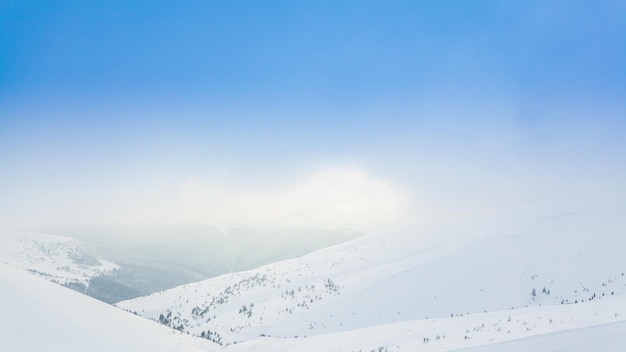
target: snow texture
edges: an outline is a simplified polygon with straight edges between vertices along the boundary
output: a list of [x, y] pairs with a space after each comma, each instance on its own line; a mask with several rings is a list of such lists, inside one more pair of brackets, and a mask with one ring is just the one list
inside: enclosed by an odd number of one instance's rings
[[[504, 212], [405, 235], [369, 236], [320, 250], [299, 258], [278, 262], [252, 270], [223, 275], [117, 304], [123, 311], [44, 280], [28, 273], [43, 270], [69, 280], [83, 280], [98, 270], [113, 270], [105, 263], [97, 262], [84, 269], [72, 259], [73, 240], [38, 239], [25, 247], [41, 249], [25, 252], [15, 245], [1, 248], [0, 268], [0, 347], [9, 351], [173, 351], [410, 351], [417, 350], [440, 351], [463, 350], [482, 352], [506, 350], [513, 351], [591, 350], [612, 352], [626, 350], [626, 257], [622, 254], [626, 244], [626, 207], [620, 203], [535, 207]], [[68, 265], [72, 270], [58, 269]]]
[[30, 351], [71, 352], [107, 352], [130, 351], [142, 352], [175, 351], [213, 351], [219, 350], [208, 341], [177, 332], [158, 324], [127, 313], [107, 304], [37, 277], [23, 270], [12, 267], [6, 264], [0, 264], [0, 317], [0, 347], [1, 351], [22, 352]]
[[[261, 338], [259, 348], [275, 340], [311, 341], [312, 346], [331, 346], [335, 336], [341, 336], [340, 341], [353, 341], [338, 350], [349, 348], [370, 350], [382, 347], [403, 349], [425, 344], [435, 351], [506, 341], [541, 334], [620, 321], [625, 314], [623, 297], [626, 292], [626, 258], [622, 253], [626, 240], [626, 207], [619, 204], [598, 205], [539, 207], [499, 213], [483, 219], [475, 219], [437, 230], [429, 229], [428, 233], [435, 236], [395, 236], [363, 238], [315, 252], [306, 256], [265, 266], [255, 270], [225, 275], [117, 304], [122, 308], [180, 330], [204, 337], [226, 346]], [[368, 340], [367, 347], [359, 344]]]
[[80, 285], [87, 286], [92, 278], [119, 268], [119, 266], [106, 260], [98, 259], [86, 254], [83, 248], [85, 244], [81, 241], [73, 238], [42, 233], [1, 232], [0, 237], [0, 261], [18, 267], [26, 269], [53, 282], [63, 285]]

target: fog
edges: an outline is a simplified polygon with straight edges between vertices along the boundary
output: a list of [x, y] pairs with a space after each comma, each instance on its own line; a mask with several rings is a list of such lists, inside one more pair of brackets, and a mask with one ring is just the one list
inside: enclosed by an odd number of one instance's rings
[[[626, 176], [623, 107], [598, 105], [543, 110], [536, 119], [516, 117], [523, 109], [471, 105], [456, 110], [444, 106], [381, 112], [381, 107], [347, 112], [345, 121], [339, 124], [327, 123], [340, 112], [326, 112], [320, 121], [286, 121], [264, 118], [266, 123], [277, 123], [275, 127], [258, 130], [243, 123], [222, 125], [219, 137], [198, 118], [175, 119], [162, 116], [155, 127], [99, 129], [101, 121], [65, 119], [66, 126], [56, 125], [52, 134], [20, 121], [16, 113], [15, 123], [6, 127], [2, 144], [3, 175], [0, 223], [4, 229], [67, 232], [80, 228], [84, 237], [117, 228], [126, 228], [120, 239], [151, 235], [144, 229], [194, 225], [212, 227], [225, 234], [237, 228], [268, 233], [289, 228], [368, 231], [380, 228], [404, 228], [534, 203], [585, 198], [616, 198], [624, 195]], [[174, 109], [169, 113], [180, 117]], [[133, 119], [144, 121], [142, 115]]]
[[600, 5], [577, 2], [566, 6], [545, 2], [462, 5], [419, 3], [348, 3], [328, 5], [316, 2], [273, 7], [256, 4], [243, 8], [203, 2], [152, 6], [82, 2], [41, 6], [15, 4], [0, 11], [0, 37], [3, 47], [0, 93], [0, 229], [76, 233], [89, 238], [149, 239], [154, 229], [194, 226], [213, 228], [226, 236], [239, 228], [262, 237], [288, 229], [369, 233], [387, 229], [409, 229], [508, 208], [568, 199], [623, 197], [626, 187], [626, 125], [623, 4], [609, 1]]

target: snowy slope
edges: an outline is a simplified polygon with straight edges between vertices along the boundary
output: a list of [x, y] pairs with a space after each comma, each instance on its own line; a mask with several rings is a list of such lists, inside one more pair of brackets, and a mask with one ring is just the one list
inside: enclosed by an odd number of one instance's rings
[[73, 238], [42, 233], [12, 232], [1, 232], [0, 237], [0, 262], [6, 263], [16, 267], [23, 268], [58, 284], [69, 286], [89, 286], [90, 279], [119, 268], [119, 266], [106, 260], [98, 259], [86, 253], [84, 249], [85, 243]]
[[225, 275], [117, 304], [123, 308], [187, 332], [208, 338], [226, 345], [265, 336], [285, 338], [309, 337], [429, 318], [457, 318], [463, 315], [519, 308], [552, 305], [568, 307], [588, 301], [599, 301], [626, 293], [626, 257], [622, 253], [626, 240], [626, 207], [620, 204], [569, 207], [544, 207], [506, 212], [479, 220], [473, 219], [442, 229], [431, 229], [415, 236], [395, 236], [362, 238], [299, 258], [269, 265], [255, 270]]
[[16, 352], [26, 351], [93, 352], [144, 351], [149, 352], [164, 351], [216, 351], [215, 346], [208, 341], [181, 334], [163, 326], [122, 311], [114, 307], [61, 286], [48, 282], [25, 271], [5, 264], [0, 264], [0, 340], [0, 350]]
[[[622, 337], [624, 330], [612, 337], [610, 333], [626, 326], [626, 295], [601, 300], [596, 300], [574, 305], [544, 306], [485, 313], [469, 314], [462, 317], [415, 320], [374, 326], [355, 330], [296, 339], [263, 338], [228, 347], [229, 351], [324, 351], [414, 351], [418, 350], [437, 351], [465, 350], [472, 351], [511, 351], [515, 347], [519, 351], [553, 351], [547, 345], [557, 350], [575, 346], [572, 342], [564, 343], [563, 338], [569, 338], [573, 331], [582, 336], [578, 350], [611, 351], [622, 351], [626, 346], [626, 338]], [[528, 348], [537, 345], [543, 346], [543, 349]], [[587, 346], [587, 349], [580, 349], [581, 346]]]
[[626, 322], [620, 322], [618, 323], [608, 324], [542, 335], [535, 336], [504, 343], [485, 345], [479, 347], [466, 349], [465, 352], [497, 352], [501, 351], [518, 352], [524, 352], [528, 351], [541, 352], [563, 351], [574, 352], [600, 351], [605, 352], [620, 352], [626, 350], [626, 336], [623, 331], [626, 331]]
[[0, 232], [0, 263], [4, 262], [30, 271], [53, 282], [60, 284], [108, 303], [113, 303], [121, 300], [133, 298], [214, 276], [195, 271], [180, 264], [140, 256], [90, 244], [75, 238], [44, 233], [24, 232]]
[[[44, 233], [24, 232], [0, 232], [0, 261], [29, 270], [47, 279], [108, 303], [113, 303], [146, 295], [188, 283], [206, 279], [239, 267], [256, 267], [263, 263], [272, 262], [308, 253], [329, 243], [339, 243], [357, 234], [339, 231], [295, 231], [277, 232], [273, 241], [263, 241], [263, 233], [247, 234], [235, 233], [238, 239], [211, 236], [203, 237], [204, 231], [194, 232], [194, 227], [172, 228], [173, 233], [143, 233], [140, 240], [130, 240], [100, 244], [93, 238], [88, 238], [87, 242], [74, 238]], [[123, 248], [136, 246], [138, 250], [129, 252]], [[290, 235], [295, 237], [279, 243]], [[309, 236], [304, 242], [297, 239]], [[210, 268], [223, 270], [217, 273]], [[188, 234], [176, 231], [192, 231]]]
[[[471, 351], [481, 352], [505, 350], [518, 351], [532, 350], [543, 351], [553, 350], [549, 346], [557, 347], [570, 346], [579, 348], [572, 350], [620, 351], [626, 346], [622, 331], [626, 325], [626, 295], [622, 295], [594, 301], [571, 305], [543, 306], [497, 312], [472, 314], [456, 317], [407, 321], [306, 338], [289, 339], [270, 337], [259, 338], [227, 347], [226, 351], [377, 351], [406, 351], [415, 350], [446, 351], [475, 346]], [[48, 282], [25, 271], [0, 263], [0, 313], [3, 318], [0, 322], [0, 346], [6, 351], [103, 351], [214, 351], [223, 349], [208, 341], [177, 332], [65, 288]], [[532, 338], [508, 342], [527, 336]]]

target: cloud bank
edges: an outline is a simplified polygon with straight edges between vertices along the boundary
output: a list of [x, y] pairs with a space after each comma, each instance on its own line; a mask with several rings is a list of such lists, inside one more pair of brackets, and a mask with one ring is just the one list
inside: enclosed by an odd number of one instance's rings
[[335, 228], [365, 229], [401, 221], [409, 202], [404, 193], [397, 187], [384, 180], [374, 177], [355, 167], [330, 167], [315, 171], [298, 179], [283, 185], [251, 188], [242, 187], [222, 181], [208, 181], [200, 179], [188, 179], [180, 185], [178, 196], [179, 205], [167, 212], [175, 215], [173, 220], [183, 223], [196, 223], [216, 225], [222, 227], [278, 228], [284, 227]]
[[[132, 188], [121, 189], [117, 186], [112, 190], [91, 188], [83, 193], [65, 193], [61, 190], [55, 194], [47, 193], [25, 198], [4, 214], [8, 217], [2, 220], [12, 228], [26, 228], [35, 229], [70, 226], [103, 227], [119, 226], [146, 227], [191, 224], [214, 226], [222, 229], [245, 228], [268, 230], [293, 227], [325, 229], [345, 229], [364, 230], [378, 226], [403, 223], [410, 202], [405, 190], [385, 180], [371, 175], [357, 167], [347, 166], [324, 167], [295, 177], [287, 182], [262, 182], [252, 185], [244, 185], [227, 176], [213, 177], [191, 177], [167, 185], [134, 183]], [[38, 203], [34, 198], [47, 199]]]

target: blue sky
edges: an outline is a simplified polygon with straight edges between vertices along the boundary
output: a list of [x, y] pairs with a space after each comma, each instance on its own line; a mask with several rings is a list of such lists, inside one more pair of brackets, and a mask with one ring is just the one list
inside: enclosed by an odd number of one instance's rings
[[[330, 195], [322, 200], [302, 197], [292, 209], [285, 205], [293, 194], [312, 194], [298, 187], [320, 187], [318, 194], [331, 194], [351, 176], [359, 186], [345, 196], [349, 204], [362, 204], [398, 195], [397, 208], [411, 202], [411, 219], [479, 201], [492, 208], [575, 194], [610, 194], [622, 187], [626, 149], [626, 6], [623, 1], [310, 1], [180, 1], [174, 2], [152, 1], [0, 1], [0, 175], [1, 209], [6, 227], [38, 227], [86, 224], [130, 223], [144, 226], [175, 211], [165, 205], [133, 221], [124, 216], [132, 208], [152, 209], [153, 204], [176, 203], [186, 184], [208, 198], [224, 199], [255, 198], [244, 207], [250, 219], [263, 202], [280, 204], [267, 220], [244, 225], [343, 226], [335, 221], [308, 222], [287, 213], [310, 213], [310, 204], [331, 207], [336, 201]], [[230, 213], [216, 219], [206, 214], [218, 206], [205, 200], [195, 209], [196, 217], [175, 216], [163, 223], [198, 222], [236, 226], [239, 220]], [[359, 199], [370, 187], [383, 193]], [[262, 189], [272, 189], [283, 198], [273, 199]], [[50, 210], [65, 202], [66, 210]], [[385, 209], [372, 208], [367, 211], [385, 213]], [[145, 195], [163, 194], [156, 200]]]
[[504, 2], [500, 1], [396, 1], [390, 4], [378, 1], [308, 2], [184, 1], [180, 2], [128, 1], [65, 1], [50, 3], [38, 1], [4, 1], [2, 5], [1, 46], [2, 98], [42, 99], [76, 98], [97, 100], [152, 99], [164, 96], [174, 99], [236, 102], [242, 100], [259, 103], [282, 98], [315, 104], [361, 105], [364, 98], [377, 100], [423, 96], [434, 90], [441, 94], [465, 95], [472, 86], [478, 95], [490, 95], [502, 91], [528, 99], [571, 94], [618, 95], [624, 93], [626, 78], [623, 22], [625, 15], [623, 2], [551, 1]]

